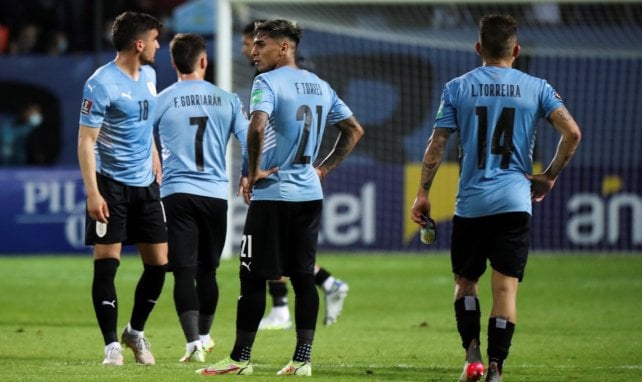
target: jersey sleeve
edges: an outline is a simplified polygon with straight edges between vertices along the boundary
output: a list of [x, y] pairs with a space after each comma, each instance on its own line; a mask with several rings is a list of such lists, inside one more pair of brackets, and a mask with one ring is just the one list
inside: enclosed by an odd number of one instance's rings
[[332, 98], [331, 102], [331, 106], [327, 118], [327, 124], [332, 125], [344, 120], [352, 116], [353, 114], [350, 108], [339, 98], [334, 90], [330, 89]]
[[93, 79], [89, 79], [85, 84], [83, 91], [83, 99], [81, 104], [80, 117], [79, 123], [89, 127], [100, 128], [105, 117], [106, 111], [110, 104], [110, 99], [107, 90], [104, 85]]
[[235, 95], [232, 102], [233, 110], [232, 124], [233, 128], [233, 133], [239, 142], [242, 154], [242, 162], [241, 175], [246, 177], [249, 173], [247, 147], [247, 139], [248, 121], [244, 112], [242, 103], [237, 95]]
[[270, 115], [271, 115], [275, 107], [276, 96], [269, 85], [261, 75], [258, 75], [253, 83], [250, 102], [250, 113], [257, 111], [262, 111]]
[[545, 117], [548, 118], [550, 114], [555, 110], [559, 108], [564, 106], [562, 99], [559, 95], [549, 83], [545, 83], [542, 96], [542, 107], [544, 111]]
[[457, 127], [456, 111], [450, 88], [448, 83], [444, 88], [442, 93], [440, 102], [438, 110], [436, 116], [434, 126], [436, 128], [451, 128], [453, 129]]

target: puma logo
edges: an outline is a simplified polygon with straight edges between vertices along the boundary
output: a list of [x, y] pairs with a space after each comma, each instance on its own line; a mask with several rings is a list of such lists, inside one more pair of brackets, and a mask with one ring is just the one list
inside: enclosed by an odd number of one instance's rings
[[128, 93], [123, 92], [122, 91], [121, 96], [130, 99], [128, 100], [132, 100], [131, 91], [126, 92]]
[[115, 305], [116, 301], [114, 300], [110, 302], [111, 301], [103, 300], [101, 303], [101, 305], [108, 305], [115, 309], [116, 307]]
[[246, 267], [249, 273], [250, 271], [251, 273], [250, 264], [251, 266], [251, 262], [247, 262], [247, 263], [243, 261], [242, 263], [241, 261], [241, 266]]

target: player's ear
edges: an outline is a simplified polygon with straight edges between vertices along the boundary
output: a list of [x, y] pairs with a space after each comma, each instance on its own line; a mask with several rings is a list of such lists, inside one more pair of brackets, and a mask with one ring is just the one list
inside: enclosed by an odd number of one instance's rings
[[142, 52], [144, 48], [144, 42], [141, 40], [136, 40], [134, 43], [134, 47], [136, 52]]
[[208, 64], [207, 56], [204, 54], [200, 57], [199, 63], [201, 69], [206, 69]]
[[513, 48], [512, 56], [516, 59], [518, 57], [521, 50], [521, 47], [519, 43], [516, 43], [514, 47]]
[[476, 42], [475, 47], [475, 51], [476, 51], [478, 55], [482, 56], [482, 49], [481, 44], [478, 40], [478, 42]]

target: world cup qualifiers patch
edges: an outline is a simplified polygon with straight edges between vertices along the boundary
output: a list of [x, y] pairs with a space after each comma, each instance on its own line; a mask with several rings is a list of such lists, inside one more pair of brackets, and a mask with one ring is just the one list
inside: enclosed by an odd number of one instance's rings
[[262, 100], [263, 93], [263, 90], [261, 89], [257, 89], [255, 90], [254, 90], [251, 96], [251, 102], [254, 106]]
[[82, 114], [87, 115], [91, 112], [91, 109], [93, 105], [93, 103], [91, 100], [84, 98], [82, 102], [81, 111]]

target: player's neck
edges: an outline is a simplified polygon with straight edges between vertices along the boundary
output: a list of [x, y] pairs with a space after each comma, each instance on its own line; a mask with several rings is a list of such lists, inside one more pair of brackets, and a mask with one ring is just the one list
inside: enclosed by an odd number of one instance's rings
[[203, 80], [204, 76], [201, 74], [197, 72], [191, 72], [193, 73], [186, 74], [178, 73], [178, 80], [181, 81], [199, 80]]
[[512, 68], [513, 62], [514, 62], [514, 58], [512, 56], [511, 58], [503, 59], [494, 59], [484, 60], [483, 63], [484, 66], [490, 66], [504, 68]]
[[126, 74], [130, 76], [132, 79], [137, 80], [139, 76], [139, 71], [141, 67], [140, 60], [138, 56], [129, 54], [126, 52], [118, 52], [115, 61], [116, 65]]

